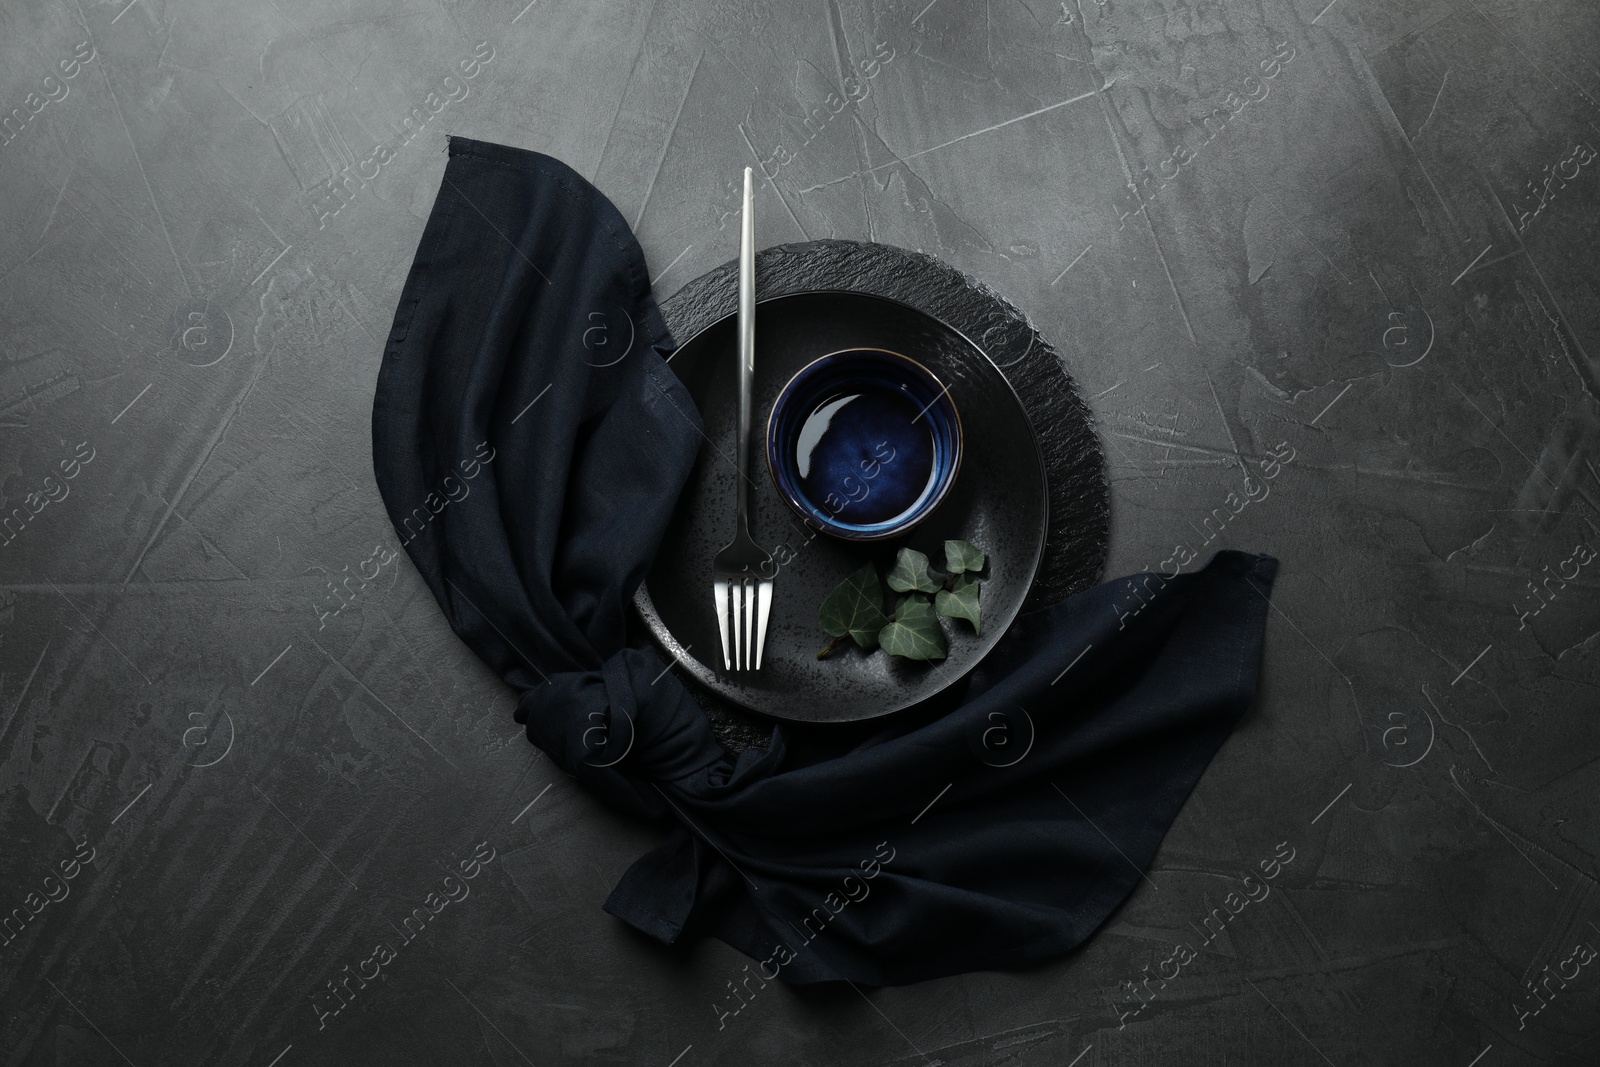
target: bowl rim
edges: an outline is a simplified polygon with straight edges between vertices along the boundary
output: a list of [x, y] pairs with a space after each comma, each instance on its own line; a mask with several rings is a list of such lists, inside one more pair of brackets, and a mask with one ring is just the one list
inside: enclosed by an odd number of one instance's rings
[[[877, 542], [900, 536], [910, 531], [935, 512], [954, 486], [959, 476], [965, 452], [965, 436], [959, 408], [947, 383], [923, 363], [902, 352], [871, 345], [860, 345], [838, 349], [818, 356], [799, 368], [780, 389], [772, 404], [766, 422], [764, 451], [768, 473], [779, 496], [803, 520], [822, 532], [850, 542]], [[831, 519], [824, 519], [802, 507], [779, 479], [774, 460], [774, 423], [777, 412], [798, 381], [819, 364], [839, 356], [862, 352], [877, 353], [894, 357], [905, 362], [939, 388], [938, 394], [928, 408], [944, 399], [954, 419], [954, 453], [949, 472], [933, 498], [912, 518], [885, 530], [869, 532], [844, 526]]]

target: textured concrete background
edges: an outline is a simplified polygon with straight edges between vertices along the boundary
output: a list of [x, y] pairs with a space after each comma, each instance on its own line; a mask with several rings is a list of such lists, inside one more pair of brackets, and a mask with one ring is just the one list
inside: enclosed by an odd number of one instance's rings
[[[0, 1050], [9, 1064], [953, 1064], [1580, 1064], [1600, 1058], [1600, 894], [1595, 893], [1600, 512], [1597, 239], [1600, 9], [1585, 0], [915, 0], [911, 3], [507, 0], [12, 1], [0, 7], [0, 893], [11, 925], [0, 944]], [[447, 132], [540, 149], [590, 175], [636, 225], [662, 295], [735, 253], [734, 180], [743, 165], [764, 164], [762, 243], [838, 235], [925, 249], [990, 283], [1033, 317], [1092, 397], [1114, 471], [1113, 575], [1226, 544], [1282, 557], [1261, 699], [1185, 808], [1141, 889], [1083, 951], [1030, 973], [976, 974], [900, 989], [798, 995], [775, 985], [733, 1000], [746, 960], [716, 942], [664, 951], [598, 911], [613, 881], [654, 836], [604, 811], [523, 741], [506, 691], [454, 638], [388, 528], [370, 473], [368, 413], [383, 337], [444, 164]], [[1263, 500], [1244, 500], [1243, 479], [1281, 445], [1292, 451]], [[401, 921], [447, 883], [458, 897], [408, 941]], [[1263, 860], [1276, 875], [1264, 900], [1237, 895]], [[383, 975], [335, 999], [327, 983], [376, 967]]]

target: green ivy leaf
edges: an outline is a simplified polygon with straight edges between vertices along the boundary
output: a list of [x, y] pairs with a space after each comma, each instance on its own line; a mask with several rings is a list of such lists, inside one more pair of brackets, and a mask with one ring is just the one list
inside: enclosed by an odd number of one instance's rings
[[981, 633], [980, 618], [980, 580], [969, 574], [963, 574], [956, 577], [948, 590], [942, 590], [937, 593], [935, 603], [938, 613], [947, 617], [967, 619], [972, 625], [976, 634]]
[[967, 541], [959, 540], [945, 540], [944, 545], [946, 560], [946, 568], [951, 574], [974, 573], [982, 570], [985, 564], [986, 556], [984, 552]]
[[903, 593], [917, 592], [931, 594], [937, 592], [940, 587], [939, 582], [930, 569], [930, 561], [926, 555], [913, 549], [903, 547], [899, 550], [894, 564], [887, 577], [888, 586], [896, 592]]
[[943, 660], [947, 653], [946, 642], [933, 606], [928, 597], [914, 594], [901, 601], [896, 610], [895, 619], [879, 632], [878, 639], [884, 650], [891, 655], [921, 661]]
[[890, 622], [883, 610], [883, 594], [874, 566], [869, 562], [834, 588], [823, 601], [819, 613], [821, 625], [830, 636], [837, 638], [849, 636], [864, 650], [870, 651], [878, 646], [878, 633]]
[[893, 619], [898, 620], [920, 621], [924, 618], [934, 618], [934, 612], [931, 600], [926, 595], [912, 594], [907, 596], [900, 598], [894, 606]]

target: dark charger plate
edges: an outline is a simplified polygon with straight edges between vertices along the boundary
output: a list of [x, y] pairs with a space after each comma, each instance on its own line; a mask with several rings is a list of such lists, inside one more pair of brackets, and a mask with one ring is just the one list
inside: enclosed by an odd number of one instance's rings
[[[751, 506], [751, 535], [779, 561], [762, 669], [758, 672], [724, 672], [712, 593], [712, 557], [734, 536], [736, 345], [734, 316], [721, 317], [678, 348], [670, 363], [701, 411], [707, 437], [636, 605], [655, 639], [699, 683], [735, 704], [774, 717], [801, 722], [844, 722], [887, 715], [933, 696], [971, 671], [999, 640], [1025, 603], [1043, 553], [1049, 521], [1045, 466], [1028, 415], [1005, 376], [982, 351], [957, 331], [922, 311], [886, 298], [847, 292], [813, 292], [766, 299], [757, 304]], [[879, 347], [909, 355], [945, 382], [962, 420], [965, 452], [956, 484], [937, 510], [907, 535], [874, 544], [847, 543], [813, 532], [778, 495], [764, 461], [764, 432], [772, 403], [791, 375], [822, 354], [857, 347]], [[818, 608], [830, 589], [870, 559], [885, 572], [901, 545], [921, 550], [942, 567], [944, 539], [969, 540], [990, 554], [982, 594], [983, 631], [975, 636], [965, 621], [943, 619], [950, 651], [947, 660], [926, 665], [847, 645], [820, 662], [815, 655], [827, 639], [818, 622]]]

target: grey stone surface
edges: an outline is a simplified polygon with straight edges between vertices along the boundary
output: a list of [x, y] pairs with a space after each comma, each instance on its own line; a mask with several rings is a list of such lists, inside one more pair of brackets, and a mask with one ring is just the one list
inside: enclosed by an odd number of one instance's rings
[[[0, 16], [0, 519], [0, 914], [29, 916], [0, 946], [0, 1052], [9, 1064], [748, 1064], [1583, 1064], [1600, 1056], [1600, 921], [1596, 884], [1597, 674], [1597, 241], [1600, 9], [1584, 0], [916, 0], [910, 3], [624, 2], [13, 0]], [[446, 132], [542, 150], [589, 174], [636, 226], [663, 295], [733, 254], [737, 169], [762, 163], [763, 244], [842, 236], [926, 250], [993, 286], [1040, 325], [1092, 399], [1112, 470], [1112, 575], [1228, 544], [1282, 557], [1262, 697], [1183, 811], [1143, 886], [1080, 953], [1026, 973], [974, 974], [907, 988], [800, 995], [769, 985], [729, 1015], [746, 960], [715, 942], [667, 952], [600, 913], [598, 903], [653, 833], [604, 811], [527, 745], [510, 719], [511, 696], [452, 636], [388, 529], [370, 473], [368, 412], [383, 336], [443, 167]], [[408, 938], [399, 928], [464, 863], [475, 875], [439, 913]], [[1280, 443], [1293, 450], [1264, 499], [1242, 503], [1245, 480]], [[1266, 898], [1229, 897], [1266, 861]]]

